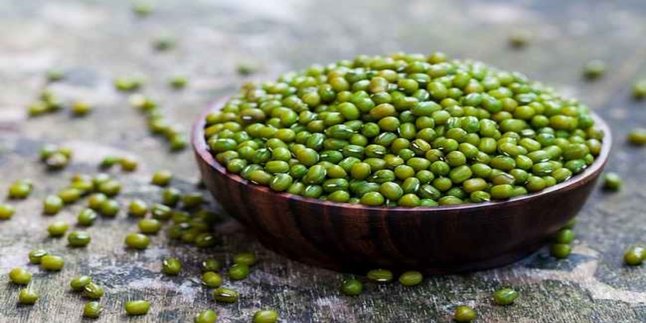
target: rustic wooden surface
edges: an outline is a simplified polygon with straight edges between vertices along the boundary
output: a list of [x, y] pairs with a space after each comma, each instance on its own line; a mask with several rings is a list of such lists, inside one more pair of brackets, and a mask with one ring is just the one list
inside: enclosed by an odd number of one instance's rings
[[[80, 322], [84, 300], [66, 290], [69, 279], [76, 274], [89, 274], [106, 287], [105, 310], [99, 322], [124, 322], [122, 304], [126, 299], [145, 298], [152, 302], [151, 314], [130, 321], [189, 321], [196, 312], [208, 308], [217, 309], [222, 322], [248, 322], [254, 311], [265, 307], [278, 309], [284, 322], [423, 322], [448, 321], [456, 304], [475, 305], [482, 322], [646, 322], [646, 268], [625, 268], [621, 262], [623, 251], [628, 244], [644, 240], [646, 231], [644, 206], [645, 150], [627, 146], [623, 140], [629, 128], [646, 124], [644, 104], [629, 100], [630, 85], [637, 77], [646, 77], [646, 7], [642, 0], [588, 1], [541, 0], [510, 2], [450, 0], [433, 1], [359, 0], [155, 1], [157, 9], [149, 18], [139, 19], [132, 14], [129, 1], [63, 0], [0, 0], [0, 192], [4, 192], [12, 180], [32, 177], [37, 184], [31, 199], [14, 203], [18, 209], [13, 219], [0, 223], [0, 273], [4, 276], [14, 266], [28, 266], [34, 273], [34, 286], [42, 296], [34, 307], [16, 305], [18, 287], [0, 282], [0, 322]], [[77, 172], [95, 173], [98, 160], [109, 153], [133, 155], [142, 162], [136, 174], [119, 174], [125, 186], [122, 202], [137, 196], [153, 202], [160, 197], [157, 189], [147, 184], [151, 171], [169, 167], [178, 175], [177, 185], [186, 191], [195, 190], [197, 172], [191, 151], [170, 155], [164, 143], [148, 135], [142, 117], [127, 104], [127, 97], [113, 90], [111, 80], [117, 75], [141, 73], [150, 80], [143, 91], [161, 100], [165, 111], [188, 131], [191, 123], [210, 100], [230, 93], [246, 80], [273, 78], [280, 72], [364, 53], [385, 53], [400, 50], [415, 52], [443, 51], [462, 58], [477, 58], [506, 69], [518, 70], [583, 100], [608, 120], [615, 134], [614, 151], [608, 168], [625, 176], [625, 187], [619, 194], [605, 194], [597, 189], [579, 216], [574, 254], [567, 260], [555, 261], [543, 250], [512, 266], [465, 275], [428, 277], [420, 287], [366, 285], [366, 293], [353, 299], [337, 293], [342, 274], [305, 266], [275, 255], [259, 246], [234, 220], [227, 220], [216, 228], [224, 244], [206, 252], [168, 242], [162, 235], [154, 238], [152, 247], [140, 253], [123, 249], [123, 234], [136, 228], [135, 222], [121, 214], [118, 219], [102, 219], [92, 228], [93, 242], [85, 249], [69, 250], [63, 241], [46, 238], [45, 225], [55, 219], [40, 214], [42, 198], [65, 184], [70, 175]], [[210, 255], [228, 261], [232, 252], [254, 249], [261, 259], [248, 280], [231, 284], [243, 294], [239, 304], [216, 305], [198, 281], [198, 261]], [[76, 120], [63, 113], [27, 120], [23, 109], [44, 85], [43, 74], [51, 66], [60, 66], [68, 72], [68, 79], [51, 87], [65, 99], [83, 98], [97, 105], [93, 115]], [[39, 147], [46, 142], [72, 146], [76, 153], [72, 166], [60, 174], [47, 174], [36, 160]], [[27, 265], [27, 251], [40, 246], [64, 255], [68, 262], [61, 273], [46, 273]], [[593, 58], [602, 58], [609, 64], [608, 74], [596, 83], [582, 82], [581, 65]], [[495, 307], [490, 300], [491, 291], [502, 286], [512, 286], [522, 293], [515, 306]], [[515, 52], [507, 47], [508, 34], [517, 28], [532, 30], [534, 38], [529, 48]], [[182, 258], [187, 268], [180, 277], [168, 278], [159, 273], [161, 258], [172, 255]], [[179, 37], [178, 49], [163, 53], [153, 52], [150, 41], [164, 32]], [[172, 73], [186, 73], [192, 82], [184, 92], [168, 91], [165, 81]], [[235, 74], [235, 64], [244, 61], [261, 65], [260, 73], [246, 79]], [[73, 221], [79, 204], [55, 217]]]

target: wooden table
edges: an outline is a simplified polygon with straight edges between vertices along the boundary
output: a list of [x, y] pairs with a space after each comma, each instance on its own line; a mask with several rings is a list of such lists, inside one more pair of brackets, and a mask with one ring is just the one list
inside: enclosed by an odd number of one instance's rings
[[[100, 322], [119, 322], [127, 319], [122, 308], [124, 300], [142, 298], [152, 301], [151, 313], [132, 321], [190, 321], [195, 313], [207, 308], [216, 308], [222, 322], [248, 322], [258, 308], [276, 308], [285, 322], [420, 322], [449, 321], [454, 307], [460, 303], [475, 306], [482, 322], [625, 322], [646, 321], [646, 268], [627, 268], [621, 264], [624, 248], [643, 239], [646, 232], [645, 191], [646, 150], [627, 146], [624, 138], [629, 129], [646, 124], [646, 106], [629, 98], [632, 81], [646, 77], [646, 7], [641, 0], [601, 1], [523, 1], [516, 4], [490, 1], [303, 0], [299, 1], [258, 0], [250, 1], [156, 1], [156, 11], [148, 18], [138, 18], [130, 11], [130, 1], [36, 0], [0, 2], [0, 192], [16, 179], [31, 178], [36, 182], [33, 195], [26, 201], [12, 202], [18, 209], [12, 220], [0, 222], [0, 272], [3, 276], [14, 266], [25, 266], [34, 272], [34, 287], [42, 296], [35, 306], [17, 306], [17, 287], [4, 282], [0, 284], [0, 322], [79, 322], [84, 299], [68, 291], [68, 281], [77, 274], [90, 274], [107, 289]], [[544, 249], [512, 266], [464, 275], [429, 277], [417, 288], [405, 288], [395, 284], [381, 286], [367, 285], [364, 295], [352, 298], [338, 294], [342, 274], [313, 268], [282, 258], [262, 248], [231, 218], [215, 228], [224, 243], [209, 251], [200, 250], [168, 241], [163, 234], [153, 238], [152, 247], [137, 253], [123, 248], [124, 233], [136, 230], [136, 222], [123, 213], [116, 219], [101, 219], [90, 230], [94, 241], [85, 249], [68, 249], [63, 239], [47, 239], [46, 225], [58, 218], [74, 222], [80, 203], [52, 218], [41, 215], [41, 199], [64, 186], [72, 173], [95, 173], [100, 158], [110, 154], [134, 156], [141, 162], [135, 174], [115, 173], [125, 185], [119, 200], [124, 202], [136, 197], [151, 201], [159, 200], [159, 189], [147, 184], [153, 171], [167, 167], [176, 174], [175, 185], [185, 191], [196, 191], [197, 171], [190, 149], [172, 155], [164, 142], [147, 134], [144, 118], [127, 103], [127, 96], [112, 89], [112, 78], [139, 73], [148, 77], [143, 92], [160, 100], [167, 115], [187, 130], [209, 101], [231, 93], [245, 81], [271, 79], [285, 71], [365, 53], [376, 54], [401, 50], [427, 53], [438, 49], [460, 58], [477, 58], [502, 68], [521, 71], [583, 101], [608, 120], [614, 131], [614, 152], [608, 167], [625, 178], [624, 190], [614, 195], [596, 191], [580, 214], [573, 256], [564, 261], [553, 260]], [[249, 279], [230, 284], [243, 294], [238, 304], [217, 305], [199, 282], [199, 261], [211, 255], [228, 262], [234, 252], [254, 250], [260, 258]], [[44, 72], [52, 66], [66, 70], [67, 79], [50, 87], [65, 100], [84, 99], [97, 106], [88, 118], [72, 118], [65, 112], [28, 120], [23, 109], [45, 85]], [[48, 174], [37, 160], [38, 150], [45, 143], [63, 144], [76, 150], [72, 165], [62, 173]], [[28, 251], [39, 246], [63, 255], [68, 262], [61, 273], [46, 273], [26, 263]], [[583, 63], [596, 57], [608, 63], [608, 74], [596, 82], [583, 82], [581, 74]], [[493, 306], [490, 293], [502, 286], [512, 286], [522, 294], [514, 306]], [[173, 255], [182, 259], [186, 268], [179, 277], [169, 278], [159, 273], [161, 258]], [[510, 50], [507, 37], [516, 29], [532, 30], [534, 38], [525, 50]], [[177, 49], [157, 53], [151, 46], [154, 39], [167, 33], [178, 38]], [[172, 91], [165, 85], [169, 76], [178, 72], [188, 75], [191, 83], [185, 91]], [[235, 67], [240, 61], [260, 65], [260, 72], [250, 77], [238, 76]]]

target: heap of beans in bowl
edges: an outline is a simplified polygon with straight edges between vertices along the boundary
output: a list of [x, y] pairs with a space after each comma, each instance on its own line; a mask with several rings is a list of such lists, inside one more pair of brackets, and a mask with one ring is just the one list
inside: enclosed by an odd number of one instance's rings
[[314, 65], [302, 71], [284, 74], [274, 82], [248, 83], [219, 110], [206, 115], [205, 139], [216, 160], [228, 170], [256, 184], [267, 186], [276, 191], [340, 203], [358, 203], [370, 206], [426, 207], [502, 200], [533, 193], [568, 180], [592, 164], [601, 150], [603, 134], [596, 126], [587, 106], [576, 100], [563, 97], [550, 88], [528, 79], [520, 73], [503, 71], [479, 62], [454, 60], [441, 53], [426, 55], [398, 53], [390, 56], [358, 56], [352, 60], [343, 60], [326, 66]]

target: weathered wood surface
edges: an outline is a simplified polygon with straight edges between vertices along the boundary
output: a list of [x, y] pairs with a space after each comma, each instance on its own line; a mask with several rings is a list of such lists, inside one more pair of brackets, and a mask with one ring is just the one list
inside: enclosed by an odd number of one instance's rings
[[[38, 246], [63, 254], [68, 262], [61, 273], [45, 273], [30, 265], [41, 298], [34, 307], [16, 306], [17, 286], [0, 282], [0, 322], [80, 322], [83, 300], [66, 289], [71, 276], [88, 273], [107, 288], [101, 322], [126, 321], [121, 305], [126, 299], [145, 298], [153, 302], [151, 313], [132, 321], [189, 321], [196, 312], [209, 307], [218, 310], [221, 322], [246, 322], [258, 308], [277, 308], [285, 322], [420, 322], [449, 321], [455, 304], [475, 305], [483, 322], [646, 322], [646, 268], [625, 268], [621, 260], [625, 246], [644, 239], [646, 231], [643, 182], [646, 178], [646, 150], [628, 147], [623, 140], [629, 128], [646, 124], [644, 104], [629, 100], [630, 84], [635, 78], [646, 77], [646, 7], [642, 0], [604, 1], [574, 1], [540, 0], [511, 3], [487, 1], [402, 1], [372, 0], [350, 1], [267, 1], [157, 1], [157, 12], [145, 19], [134, 18], [128, 1], [59, 0], [0, 1], [0, 191], [4, 192], [11, 180], [33, 177], [37, 186], [30, 200], [14, 203], [18, 210], [12, 221], [0, 222], [0, 273], [4, 276], [14, 266], [27, 266], [27, 251]], [[236, 75], [234, 65], [242, 60], [260, 63], [263, 69], [251, 79], [273, 78], [280, 72], [363, 53], [385, 53], [400, 50], [419, 52], [442, 50], [462, 58], [476, 58], [507, 69], [522, 71], [586, 102], [609, 121], [615, 134], [614, 151], [608, 169], [619, 172], [626, 180], [623, 192], [608, 195], [597, 190], [580, 214], [574, 253], [568, 260], [555, 261], [543, 250], [513, 266], [465, 275], [429, 277], [417, 288], [368, 285], [363, 295], [352, 299], [338, 295], [341, 274], [297, 264], [263, 249], [232, 219], [215, 228], [225, 243], [207, 252], [170, 243], [161, 235], [153, 239], [153, 246], [144, 252], [129, 252], [123, 248], [123, 234], [136, 229], [135, 221], [122, 215], [114, 220], [101, 219], [91, 230], [93, 241], [86, 249], [69, 250], [64, 241], [46, 239], [45, 225], [55, 219], [40, 215], [42, 197], [64, 185], [71, 174], [78, 172], [94, 173], [99, 158], [110, 153], [133, 155], [141, 161], [141, 168], [133, 175], [120, 174], [125, 186], [122, 202], [137, 196], [152, 201], [159, 198], [157, 189], [146, 184], [152, 170], [169, 167], [179, 176], [178, 185], [186, 191], [194, 190], [198, 174], [191, 151], [169, 155], [164, 144], [148, 135], [142, 117], [127, 105], [127, 97], [112, 90], [111, 80], [118, 75], [140, 72], [150, 80], [144, 92], [160, 99], [166, 112], [188, 130], [195, 117], [212, 99], [229, 93], [247, 79]], [[198, 281], [198, 262], [210, 254], [227, 261], [232, 252], [254, 249], [262, 259], [248, 280], [230, 284], [243, 294], [239, 304], [216, 305]], [[23, 108], [43, 86], [44, 70], [57, 65], [69, 72], [67, 79], [52, 88], [65, 99], [83, 98], [97, 105], [93, 114], [84, 119], [71, 119], [65, 112], [27, 121]], [[58, 175], [47, 174], [35, 159], [42, 143], [57, 143], [71, 146], [77, 151], [72, 166]], [[593, 57], [606, 60], [610, 73], [596, 83], [581, 81], [581, 65]], [[520, 291], [521, 298], [511, 307], [492, 306], [489, 293], [501, 286], [512, 286]], [[507, 47], [507, 36], [515, 27], [533, 30], [535, 38], [527, 49], [514, 52]], [[178, 278], [166, 278], [159, 273], [161, 258], [172, 255], [182, 258], [187, 270]], [[155, 54], [149, 43], [162, 32], [180, 37], [177, 50]], [[166, 77], [176, 72], [189, 74], [191, 85], [181, 93], [167, 90]], [[78, 204], [55, 217], [72, 221], [80, 208]]]

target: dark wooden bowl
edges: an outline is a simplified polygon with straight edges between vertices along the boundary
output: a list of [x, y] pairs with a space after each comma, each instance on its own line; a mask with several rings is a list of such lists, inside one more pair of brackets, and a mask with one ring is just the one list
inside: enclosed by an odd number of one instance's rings
[[[397, 207], [371, 207], [322, 201], [274, 191], [267, 187], [257, 185], [229, 172], [213, 158], [204, 139], [204, 114], [195, 124], [192, 136], [193, 146], [202, 177], [208, 189], [228, 213], [244, 224], [267, 248], [298, 261], [339, 271], [359, 272], [378, 267], [400, 270], [415, 269], [428, 273], [450, 273], [476, 270], [505, 265], [524, 257], [541, 247], [547, 239], [576, 215], [588, 197], [608, 158], [611, 144], [610, 130], [602, 119], [595, 116], [596, 123], [605, 133], [602, 150], [595, 162], [582, 173], [567, 181], [533, 194], [504, 201], [450, 206], [409, 208]], [[207, 113], [221, 107], [217, 102]]]

